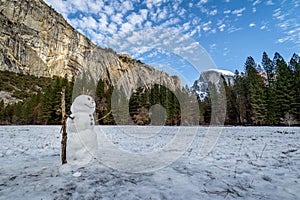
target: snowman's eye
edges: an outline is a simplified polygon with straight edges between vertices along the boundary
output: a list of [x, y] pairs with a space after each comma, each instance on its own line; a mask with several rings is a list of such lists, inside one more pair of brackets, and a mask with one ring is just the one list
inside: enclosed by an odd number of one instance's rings
[[88, 97], [89, 102], [90, 100], [90, 98]]

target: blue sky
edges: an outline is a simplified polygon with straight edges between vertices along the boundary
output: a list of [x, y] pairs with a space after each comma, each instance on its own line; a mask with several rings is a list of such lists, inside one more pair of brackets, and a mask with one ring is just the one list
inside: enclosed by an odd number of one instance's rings
[[228, 70], [233, 72], [237, 69], [243, 72], [246, 56], [252, 56], [257, 63], [261, 62], [262, 53], [266, 51], [272, 60], [274, 52], [279, 52], [288, 62], [294, 52], [300, 54], [300, 0], [294, 0], [165, 0], [48, 0], [44, 1], [51, 6], [65, 17], [70, 24], [89, 38], [99, 46], [113, 48], [116, 52], [129, 54], [134, 58], [175, 75], [181, 76], [184, 82], [190, 84], [199, 77], [199, 72], [209, 68], [216, 68]]

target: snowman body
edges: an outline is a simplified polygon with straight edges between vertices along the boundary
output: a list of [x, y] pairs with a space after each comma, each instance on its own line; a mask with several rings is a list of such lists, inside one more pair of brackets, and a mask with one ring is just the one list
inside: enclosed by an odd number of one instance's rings
[[93, 115], [96, 106], [93, 98], [87, 95], [81, 95], [76, 97], [71, 107], [71, 112], [72, 112], [71, 116], [67, 120], [67, 131], [68, 135], [67, 146], [67, 159], [68, 163], [78, 165], [84, 165], [90, 162], [94, 157], [95, 159], [95, 154], [97, 150], [97, 135], [94, 129], [95, 124]]

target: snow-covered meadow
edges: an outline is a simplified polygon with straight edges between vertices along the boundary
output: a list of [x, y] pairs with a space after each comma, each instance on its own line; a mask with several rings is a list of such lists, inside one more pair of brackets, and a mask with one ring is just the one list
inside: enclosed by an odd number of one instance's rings
[[[0, 130], [1, 145], [0, 150], [0, 199], [225, 199], [300, 199], [300, 127], [224, 127], [213, 149], [207, 157], [201, 159], [201, 148], [204, 138], [207, 133], [208, 127], [199, 127], [192, 144], [181, 157], [168, 165], [162, 166], [158, 169], [150, 170], [140, 173], [133, 173], [121, 171], [111, 163], [108, 167], [100, 158], [107, 152], [112, 153], [105, 144], [101, 144], [103, 133], [115, 146], [125, 152], [154, 152], [166, 145], [175, 135], [188, 130], [184, 127], [132, 127], [108, 126], [102, 127], [96, 126], [97, 133], [101, 133], [98, 137], [99, 148], [103, 148], [96, 161], [79, 168], [72, 168], [69, 164], [61, 168], [60, 153], [60, 126], [2, 126]], [[157, 160], [166, 159], [162, 154], [158, 154]], [[124, 166], [131, 166], [124, 163], [120, 163]]]

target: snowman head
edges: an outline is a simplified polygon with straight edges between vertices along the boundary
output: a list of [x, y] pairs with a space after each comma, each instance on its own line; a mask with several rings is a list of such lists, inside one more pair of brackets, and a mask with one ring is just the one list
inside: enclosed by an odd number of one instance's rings
[[91, 96], [85, 95], [81, 95], [77, 97], [76, 97], [73, 102], [71, 107], [71, 111], [73, 114], [75, 113], [84, 112], [82, 113], [87, 113], [91, 114], [95, 112], [95, 109], [96, 105], [94, 100]]

